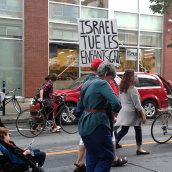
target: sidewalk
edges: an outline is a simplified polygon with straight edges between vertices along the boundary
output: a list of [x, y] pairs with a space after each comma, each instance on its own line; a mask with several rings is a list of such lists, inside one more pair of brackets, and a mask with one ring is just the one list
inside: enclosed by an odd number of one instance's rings
[[[16, 121], [16, 120], [18, 113], [15, 109], [12, 103], [8, 103], [10, 104], [6, 105], [5, 114], [5, 116], [2, 116], [2, 111], [0, 111], [0, 117], [3, 124], [11, 123], [15, 123]], [[21, 108], [21, 112], [22, 111], [29, 108], [30, 104], [30, 102], [24, 102], [26, 103], [19, 102]]]

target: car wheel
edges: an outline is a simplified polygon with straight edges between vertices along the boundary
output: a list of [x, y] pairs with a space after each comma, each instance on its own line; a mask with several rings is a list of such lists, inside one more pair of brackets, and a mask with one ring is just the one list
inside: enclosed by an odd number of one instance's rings
[[[76, 118], [73, 114], [74, 109], [78, 106], [73, 103], [66, 103], [66, 105], [68, 109], [70, 118], [74, 118], [72, 119]], [[71, 122], [71, 121], [68, 116], [67, 114], [67, 110], [65, 108], [62, 112], [62, 123], [65, 124], [70, 124]]]
[[155, 117], [157, 113], [157, 105], [154, 101], [150, 100], [148, 100], [143, 103], [143, 107], [145, 111], [145, 114], [148, 119], [151, 119]]

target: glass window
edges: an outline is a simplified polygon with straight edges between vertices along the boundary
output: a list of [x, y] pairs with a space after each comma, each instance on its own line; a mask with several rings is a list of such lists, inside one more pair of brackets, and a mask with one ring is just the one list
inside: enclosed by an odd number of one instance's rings
[[141, 59], [140, 57], [140, 62], [139, 71], [141, 72], [145, 72], [156, 73], [161, 74], [161, 51], [163, 50], [157, 49], [141, 49], [140, 51]]
[[3, 80], [6, 81], [6, 85], [7, 89], [6, 92], [13, 90], [15, 88], [21, 88], [20, 90], [15, 93], [19, 96], [23, 95], [22, 94], [22, 75], [23, 65], [22, 50], [22, 46], [23, 42], [21, 41], [4, 40], [0, 40], [0, 78], [0, 82], [1, 84]]
[[104, 10], [93, 9], [91, 8], [83, 8], [82, 6], [81, 11], [81, 18], [108, 18], [108, 11]]
[[138, 42], [138, 33], [137, 31], [133, 31], [121, 30], [118, 29], [118, 36], [119, 42], [123, 44], [123, 45], [130, 46], [137, 46]]
[[117, 0], [113, 0], [113, 7], [115, 11], [119, 11], [134, 12], [138, 12], [139, 11], [138, 8], [139, 10], [138, 4], [138, 0], [119, 0], [121, 1]]
[[103, 8], [108, 8], [108, 0], [81, 0], [81, 5], [94, 7]]
[[51, 1], [64, 3], [75, 4], [79, 4], [79, 0], [50, 0], [51, 3]]
[[22, 18], [22, 10], [23, 0], [0, 0], [0, 16], [3, 17], [11, 17], [18, 18]]
[[58, 22], [69, 23], [77, 23], [77, 18], [79, 18], [79, 7], [77, 7], [69, 5], [63, 5], [51, 3], [49, 5], [49, 19], [52, 21]]
[[140, 74], [137, 75], [139, 82], [139, 87], [149, 87], [160, 86], [160, 84], [157, 79], [153, 76], [147, 75], [138, 75]]
[[72, 42], [77, 42], [78, 40], [78, 34], [77, 30], [78, 30], [77, 26], [67, 25], [63, 24], [49, 23], [49, 39], [56, 40], [58, 41], [59, 40], [67, 41]]
[[144, 32], [140, 32], [140, 46], [147, 47], [162, 47], [162, 34], [160, 33], [154, 33]]
[[22, 21], [18, 20], [2, 19], [0, 19], [0, 37], [15, 38], [22, 38]]
[[[56, 82], [54, 90], [55, 89], [61, 89], [65, 87], [71, 83], [72, 81], [77, 79], [79, 75], [78, 60], [77, 61], [78, 55], [78, 45], [70, 44], [60, 44], [50, 43], [49, 52], [49, 68], [50, 74], [53, 73], [57, 73], [58, 75], [61, 73], [63, 73], [59, 76], [59, 80]], [[66, 69], [67, 67], [67, 71]]]
[[[139, 4], [140, 8], [139, 6], [140, 13], [145, 14], [153, 14], [153, 13], [149, 7], [151, 7], [149, 6], [154, 4], [155, 3], [151, 3], [150, 0], [139, 0]], [[155, 12], [155, 14], [156, 14], [156, 13]]]
[[147, 30], [158, 31], [162, 31], [163, 22], [163, 18], [160, 16], [156, 16], [144, 15], [140, 15], [140, 29], [143, 30]]
[[119, 12], [114, 12], [114, 18], [117, 19], [117, 24], [118, 28], [124, 28], [137, 29], [138, 27], [138, 14], [134, 14]]
[[116, 66], [116, 71], [118, 72], [122, 72], [127, 69], [135, 69], [133, 70], [137, 71], [137, 62], [138, 64], [137, 59], [138, 61], [137, 49], [125, 48], [120, 47], [120, 60], [121, 66]]

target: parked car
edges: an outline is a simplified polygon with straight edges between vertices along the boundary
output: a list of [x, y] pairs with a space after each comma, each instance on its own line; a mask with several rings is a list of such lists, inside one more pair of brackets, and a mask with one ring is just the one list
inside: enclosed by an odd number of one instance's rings
[[[163, 108], [162, 104], [162, 101], [166, 99], [167, 99], [167, 95], [171, 95], [172, 93], [172, 88], [170, 84], [163, 78], [156, 73], [136, 73], [138, 72], [134, 73], [137, 75], [135, 82], [135, 85], [137, 88], [141, 98], [141, 102], [146, 114], [147, 118], [151, 118], [150, 119], [155, 117], [157, 113], [157, 109], [162, 108]], [[120, 72], [116, 74], [121, 78], [124, 72]], [[168, 105], [168, 101], [167, 101], [163, 103], [163, 105]]]
[[[137, 78], [136, 76], [135, 86], [136, 86], [141, 97], [141, 102], [144, 109], [146, 113], [147, 118], [153, 118], [155, 117], [157, 113], [157, 109], [162, 108], [162, 106], [161, 102], [167, 98], [167, 93], [168, 95], [172, 94], [172, 88], [170, 84], [163, 78], [157, 74], [155, 73], [137, 73], [136, 71]], [[71, 83], [70, 85], [65, 88], [61, 90], [57, 90], [56, 93], [58, 94], [67, 93], [68, 95], [66, 100], [66, 104], [68, 105], [70, 113], [73, 113], [73, 110], [76, 108], [78, 100], [80, 96], [80, 91], [82, 87], [84, 80], [87, 76], [84, 76], [80, 78]], [[123, 72], [118, 72], [117, 75], [118, 75], [115, 79], [115, 80], [119, 86], [121, 78], [124, 73], [125, 72]], [[56, 108], [58, 105], [56, 99], [57, 98], [54, 98], [54, 103]], [[166, 105], [169, 103], [167, 102], [166, 102], [162, 105]], [[64, 116], [64, 122], [68, 122], [69, 121], [65, 121], [65, 114]], [[56, 114], [60, 107], [58, 107], [56, 113], [55, 111]], [[36, 106], [32, 106], [33, 109]]]

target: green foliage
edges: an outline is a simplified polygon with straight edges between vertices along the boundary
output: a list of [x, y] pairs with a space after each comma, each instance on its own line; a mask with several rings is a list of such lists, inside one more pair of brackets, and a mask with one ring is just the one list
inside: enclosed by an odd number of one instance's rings
[[154, 12], [152, 13], [156, 13], [168, 15], [170, 11], [172, 8], [172, 0], [151, 0], [149, 1], [153, 4], [152, 5], [150, 5], [150, 9]]
[[[157, 13], [162, 14], [169, 15], [171, 10], [172, 10], [172, 0], [151, 0], [149, 1], [153, 4], [152, 5], [150, 5], [150, 9], [154, 12], [152, 13]], [[167, 48], [172, 48], [172, 43], [171, 43], [167, 45]], [[172, 42], [172, 38], [171, 36], [171, 40]]]

